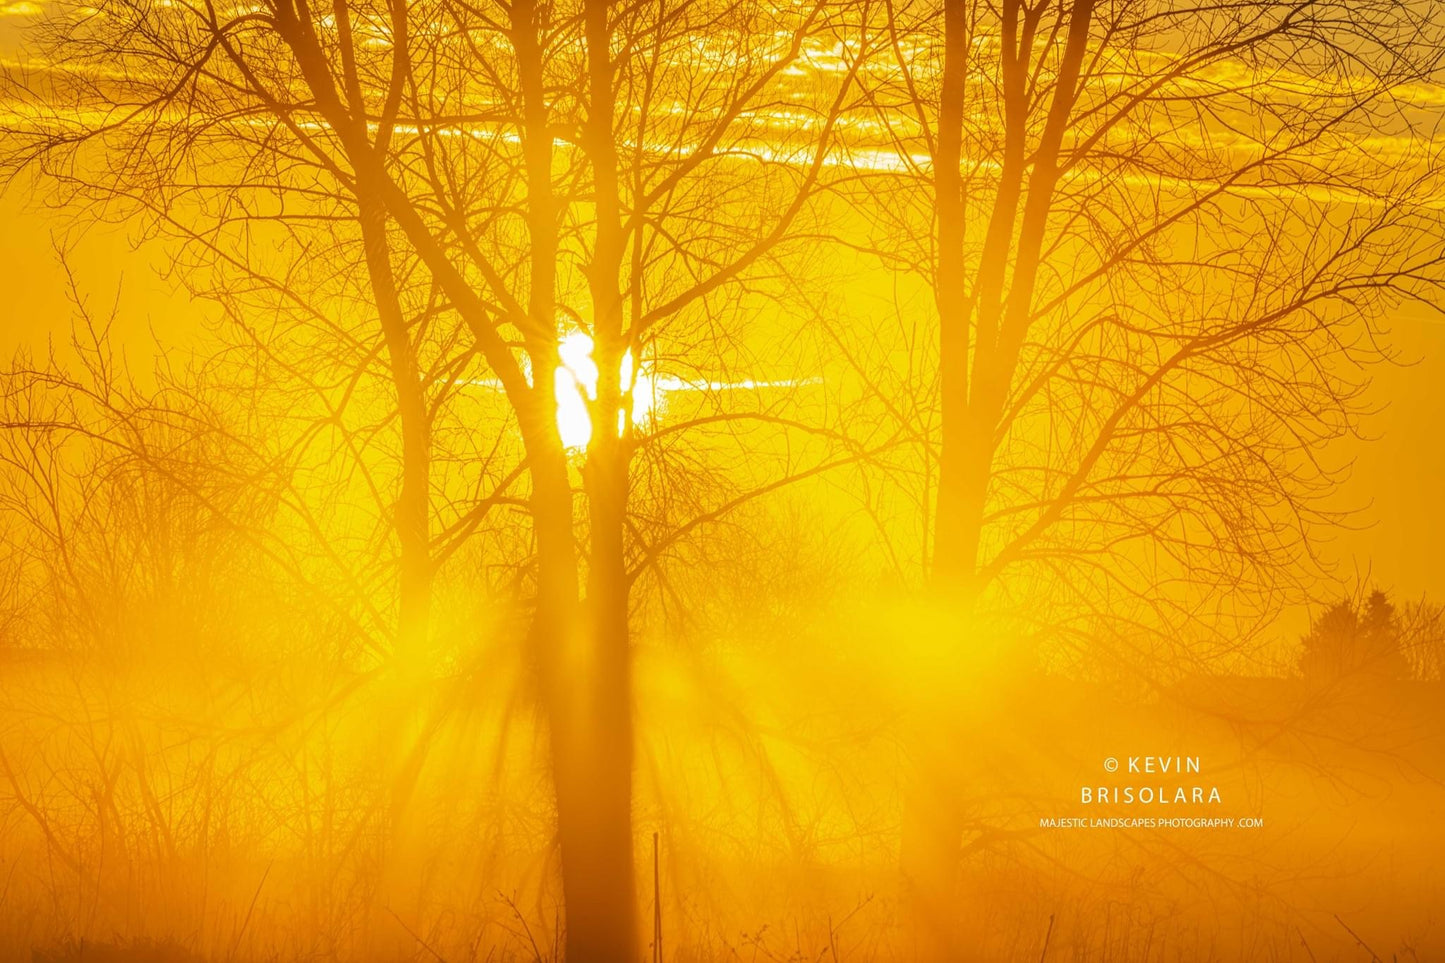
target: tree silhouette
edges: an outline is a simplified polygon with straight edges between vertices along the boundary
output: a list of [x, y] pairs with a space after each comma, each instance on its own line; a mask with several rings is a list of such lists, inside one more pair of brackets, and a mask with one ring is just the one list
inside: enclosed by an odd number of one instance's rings
[[[1379, 319], [1400, 300], [1434, 301], [1445, 260], [1431, 195], [1441, 170], [1413, 107], [1415, 86], [1442, 63], [1437, 12], [1412, 4], [1241, 2], [1203, 8], [1185, 3], [884, 2], [888, 68], [864, 77], [891, 163], [860, 180], [878, 239], [866, 245], [886, 265], [917, 278], [936, 320], [936, 359], [901, 387], [884, 380], [892, 358], [917, 353], [914, 339], [869, 357], [870, 328], [838, 335], [852, 350], [872, 418], [898, 419], [921, 444], [923, 466], [893, 466], [895, 484], [912, 490], [924, 513], [920, 571], [932, 598], [986, 635], [1033, 639], [1054, 667], [1103, 656], [1158, 678], [1241, 648], [1288, 598], [1303, 599], [1317, 535], [1338, 520], [1323, 500], [1336, 480], [1321, 452], [1358, 421], [1364, 366], [1381, 357]], [[920, 727], [915, 828], [904, 832], [905, 867], [933, 922], [958, 918], [951, 894], [966, 806], [946, 779], [960, 736], [929, 736], [952, 727], [947, 706]], [[1173, 657], [1142, 656], [1126, 639], [1155, 638]], [[1390, 158], [1370, 146], [1382, 129], [1398, 136]], [[902, 329], [921, 308], [899, 298]], [[957, 647], [953, 672], [965, 674], [969, 647]]]
[[1402, 648], [1401, 627], [1395, 608], [1384, 591], [1375, 589], [1361, 603], [1347, 597], [1329, 607], [1314, 620], [1309, 633], [1303, 637], [1299, 663], [1300, 672], [1310, 681], [1332, 681], [1354, 679], [1402, 679], [1411, 675], [1411, 667]]

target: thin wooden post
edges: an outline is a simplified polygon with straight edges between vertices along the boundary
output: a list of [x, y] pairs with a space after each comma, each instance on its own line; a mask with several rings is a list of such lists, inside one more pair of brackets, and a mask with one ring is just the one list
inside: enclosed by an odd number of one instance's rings
[[659, 834], [654, 831], [653, 836], [654, 930], [653, 937], [653, 963], [663, 963], [662, 932], [662, 919], [660, 899]]

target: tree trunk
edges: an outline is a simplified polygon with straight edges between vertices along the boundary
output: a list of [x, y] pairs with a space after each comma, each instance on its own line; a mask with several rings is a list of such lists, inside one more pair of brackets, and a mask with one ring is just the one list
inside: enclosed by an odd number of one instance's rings
[[949, 745], [941, 719], [935, 713], [921, 713], [908, 743], [911, 756], [908, 762], [909, 779], [904, 788], [904, 807], [900, 854], [900, 865], [916, 960], [945, 962], [970, 959], [963, 944], [961, 918], [966, 908], [959, 905], [956, 897], [963, 827], [954, 780], [948, 775], [954, 771], [957, 753], [970, 751], [966, 745]]
[[945, 47], [934, 183], [938, 260], [934, 286], [940, 324], [941, 455], [933, 565], [935, 581], [951, 584], [961, 578], [971, 565], [971, 556], [961, 536], [966, 513], [962, 499], [960, 455], [969, 449], [966, 436], [969, 390], [970, 311], [967, 294], [964, 249], [966, 212], [960, 171], [965, 84], [968, 52], [965, 0], [946, 0], [944, 7]]
[[430, 516], [430, 419], [413, 344], [398, 297], [387, 235], [386, 211], [379, 183], [362, 173], [358, 178], [359, 222], [371, 288], [380, 321], [396, 400], [402, 439], [401, 485], [393, 507], [392, 525], [398, 540], [398, 605], [391, 663], [397, 687], [389, 693], [386, 705], [387, 723], [383, 728], [388, 761], [391, 767], [388, 848], [378, 892], [383, 903], [405, 892], [412, 885], [405, 872], [405, 856], [414, 841], [405, 819], [427, 752], [422, 734], [426, 727], [421, 700], [429, 659], [428, 647], [433, 576], [429, 528]]
[[397, 400], [402, 439], [401, 487], [394, 506], [393, 526], [399, 541], [399, 599], [395, 655], [407, 673], [418, 670], [424, 661], [429, 626], [432, 582], [429, 527], [430, 513], [430, 422], [414, 349], [396, 291], [386, 232], [386, 213], [379, 186], [365, 185], [358, 190], [361, 230], [366, 261], [387, 350], [391, 376]]

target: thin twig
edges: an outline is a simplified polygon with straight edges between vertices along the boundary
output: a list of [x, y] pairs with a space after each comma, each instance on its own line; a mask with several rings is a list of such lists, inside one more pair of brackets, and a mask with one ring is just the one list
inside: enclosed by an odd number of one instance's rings
[[1332, 914], [1336, 920], [1356, 941], [1360, 947], [1366, 949], [1371, 955], [1372, 960], [1376, 963], [1384, 963], [1380, 956], [1356, 933], [1348, 926], [1338, 914]]
[[441, 963], [447, 963], [447, 960], [429, 944], [418, 934], [407, 925], [398, 914], [388, 906], [387, 910], [401, 927], [420, 945], [430, 953]]
[[247, 913], [234, 939], [228, 960], [234, 958], [251, 918], [260, 893], [269, 875], [270, 870], [274, 864], [274, 859], [266, 867], [250, 902]]

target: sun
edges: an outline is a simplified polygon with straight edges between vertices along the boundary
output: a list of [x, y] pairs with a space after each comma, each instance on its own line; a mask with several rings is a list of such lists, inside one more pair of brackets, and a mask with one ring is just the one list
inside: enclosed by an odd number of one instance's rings
[[[558, 428], [564, 448], [573, 451], [585, 449], [592, 437], [593, 427], [588, 403], [596, 399], [599, 370], [593, 355], [593, 339], [584, 332], [575, 331], [562, 336], [557, 349], [561, 364], [556, 370], [554, 383]], [[620, 376], [624, 389], [630, 388], [632, 401], [630, 414], [633, 426], [644, 423], [653, 411], [657, 392], [656, 381], [646, 365], [638, 366], [633, 353], [630, 349], [621, 359]], [[616, 431], [621, 434], [627, 426], [626, 413], [618, 411]]]

